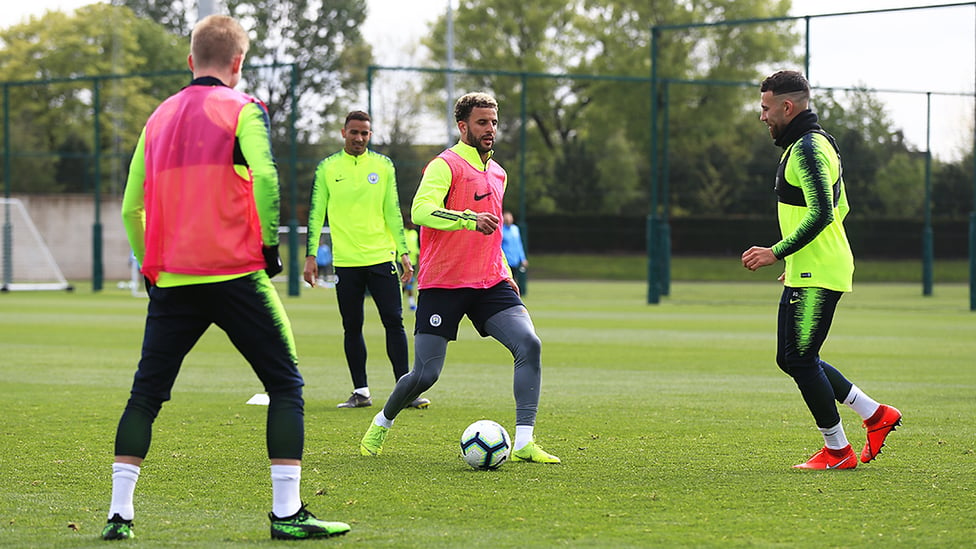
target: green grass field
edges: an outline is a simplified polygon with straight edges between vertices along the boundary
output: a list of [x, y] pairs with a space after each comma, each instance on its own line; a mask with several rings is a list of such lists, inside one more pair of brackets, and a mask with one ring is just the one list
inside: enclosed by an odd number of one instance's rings
[[[555, 466], [510, 463], [493, 472], [472, 471], [458, 457], [457, 438], [474, 419], [491, 418], [514, 430], [510, 356], [496, 341], [479, 339], [468, 323], [450, 348], [443, 377], [427, 395], [434, 402], [427, 411], [403, 411], [379, 458], [359, 457], [357, 442], [377, 409], [336, 410], [351, 388], [342, 356], [339, 317], [331, 290], [304, 290], [301, 297], [284, 297], [296, 335], [306, 387], [306, 448], [302, 494], [319, 517], [351, 523], [349, 536], [308, 543], [333, 547], [947, 547], [972, 546], [976, 537], [976, 369], [976, 313], [968, 311], [968, 286], [940, 283], [932, 297], [922, 297], [918, 284], [862, 284], [842, 301], [823, 356], [874, 397], [899, 407], [906, 417], [878, 460], [851, 471], [817, 472], [790, 469], [822, 446], [822, 439], [793, 384], [773, 363], [777, 283], [678, 282], [659, 306], [645, 304], [646, 287], [640, 282], [532, 281], [526, 300], [543, 341], [544, 383], [536, 439], [564, 462]], [[14, 293], [0, 295], [0, 412], [0, 547], [105, 547], [98, 538], [109, 504], [113, 436], [138, 356], [146, 302], [112, 286], [96, 295], [82, 285], [73, 293]], [[264, 446], [264, 407], [243, 404], [261, 386], [223, 334], [214, 327], [187, 358], [172, 401], [163, 407], [137, 490], [134, 547], [234, 547], [269, 543], [270, 484]], [[381, 403], [393, 385], [378, 319], [370, 305], [367, 316], [370, 374], [375, 400]], [[857, 450], [865, 441], [858, 417], [844, 406], [840, 412]]]

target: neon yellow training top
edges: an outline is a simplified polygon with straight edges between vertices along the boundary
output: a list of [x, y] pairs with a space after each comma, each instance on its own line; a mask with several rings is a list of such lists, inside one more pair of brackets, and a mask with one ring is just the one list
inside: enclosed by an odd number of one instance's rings
[[785, 285], [791, 287], [818, 287], [841, 292], [852, 292], [854, 261], [843, 223], [849, 210], [839, 154], [827, 136], [816, 130], [804, 134], [786, 150], [782, 156], [776, 184], [778, 198], [778, 216], [782, 239], [772, 247], [773, 255], [786, 261]]
[[327, 218], [331, 229], [333, 264], [337, 267], [357, 267], [374, 265], [396, 260], [400, 256], [408, 253], [395, 177], [395, 167], [388, 157], [370, 150], [359, 156], [353, 156], [342, 150], [324, 159], [317, 167], [311, 193], [308, 220], [307, 256], [316, 256], [321, 228]]

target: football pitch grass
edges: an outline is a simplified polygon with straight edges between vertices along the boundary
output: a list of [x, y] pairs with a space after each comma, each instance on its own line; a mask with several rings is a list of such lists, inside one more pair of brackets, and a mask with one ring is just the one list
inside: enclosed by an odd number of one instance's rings
[[[442, 378], [429, 393], [431, 408], [402, 412], [379, 457], [360, 457], [357, 443], [394, 383], [375, 309], [367, 302], [369, 371], [375, 406], [363, 409], [336, 409], [352, 390], [342, 354], [341, 328], [332, 290], [304, 289], [301, 297], [282, 297], [294, 327], [306, 388], [306, 446], [302, 496], [320, 518], [351, 523], [348, 536], [305, 543], [334, 547], [938, 547], [973, 546], [976, 535], [976, 313], [968, 311], [968, 286], [937, 285], [934, 296], [923, 297], [917, 284], [861, 284], [841, 301], [823, 356], [873, 397], [900, 408], [905, 419], [877, 460], [848, 471], [803, 471], [791, 469], [821, 447], [823, 441], [792, 381], [773, 364], [775, 317], [780, 286], [770, 283], [676, 283], [660, 305], [646, 305], [646, 286], [636, 282], [531, 281], [526, 301], [543, 342], [543, 391], [536, 431], [538, 443], [564, 460], [559, 466], [509, 462], [496, 471], [473, 471], [459, 457], [458, 438], [469, 422], [492, 418], [514, 433], [511, 356], [496, 341], [479, 338], [466, 320], [449, 350]], [[114, 288], [95, 294], [82, 286], [74, 293], [13, 293], [0, 295], [0, 437], [0, 547], [98, 547], [109, 503], [113, 436], [138, 358], [146, 301]], [[264, 443], [265, 407], [244, 404], [261, 386], [221, 331], [212, 327], [186, 360], [171, 401], [163, 407], [136, 492], [135, 540], [120, 542], [135, 547], [234, 547], [269, 543], [270, 483]], [[864, 443], [864, 431], [854, 413], [842, 405], [841, 417], [857, 452]]]

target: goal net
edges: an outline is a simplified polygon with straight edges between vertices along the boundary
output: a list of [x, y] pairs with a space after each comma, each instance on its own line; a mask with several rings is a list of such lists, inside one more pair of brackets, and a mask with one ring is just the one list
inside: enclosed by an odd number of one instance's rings
[[66, 280], [53, 255], [38, 231], [22, 202], [18, 199], [0, 198], [0, 216], [2, 216], [2, 265], [2, 285], [0, 291], [37, 290], [73, 290], [72, 286]]

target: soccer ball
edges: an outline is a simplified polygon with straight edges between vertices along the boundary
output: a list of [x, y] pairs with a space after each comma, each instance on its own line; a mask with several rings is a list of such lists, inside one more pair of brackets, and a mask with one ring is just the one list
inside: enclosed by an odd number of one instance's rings
[[489, 420], [481, 420], [473, 423], [464, 430], [460, 440], [460, 446], [463, 458], [471, 467], [481, 470], [489, 470], [499, 468], [508, 458], [511, 451], [511, 440], [506, 430], [496, 422]]

